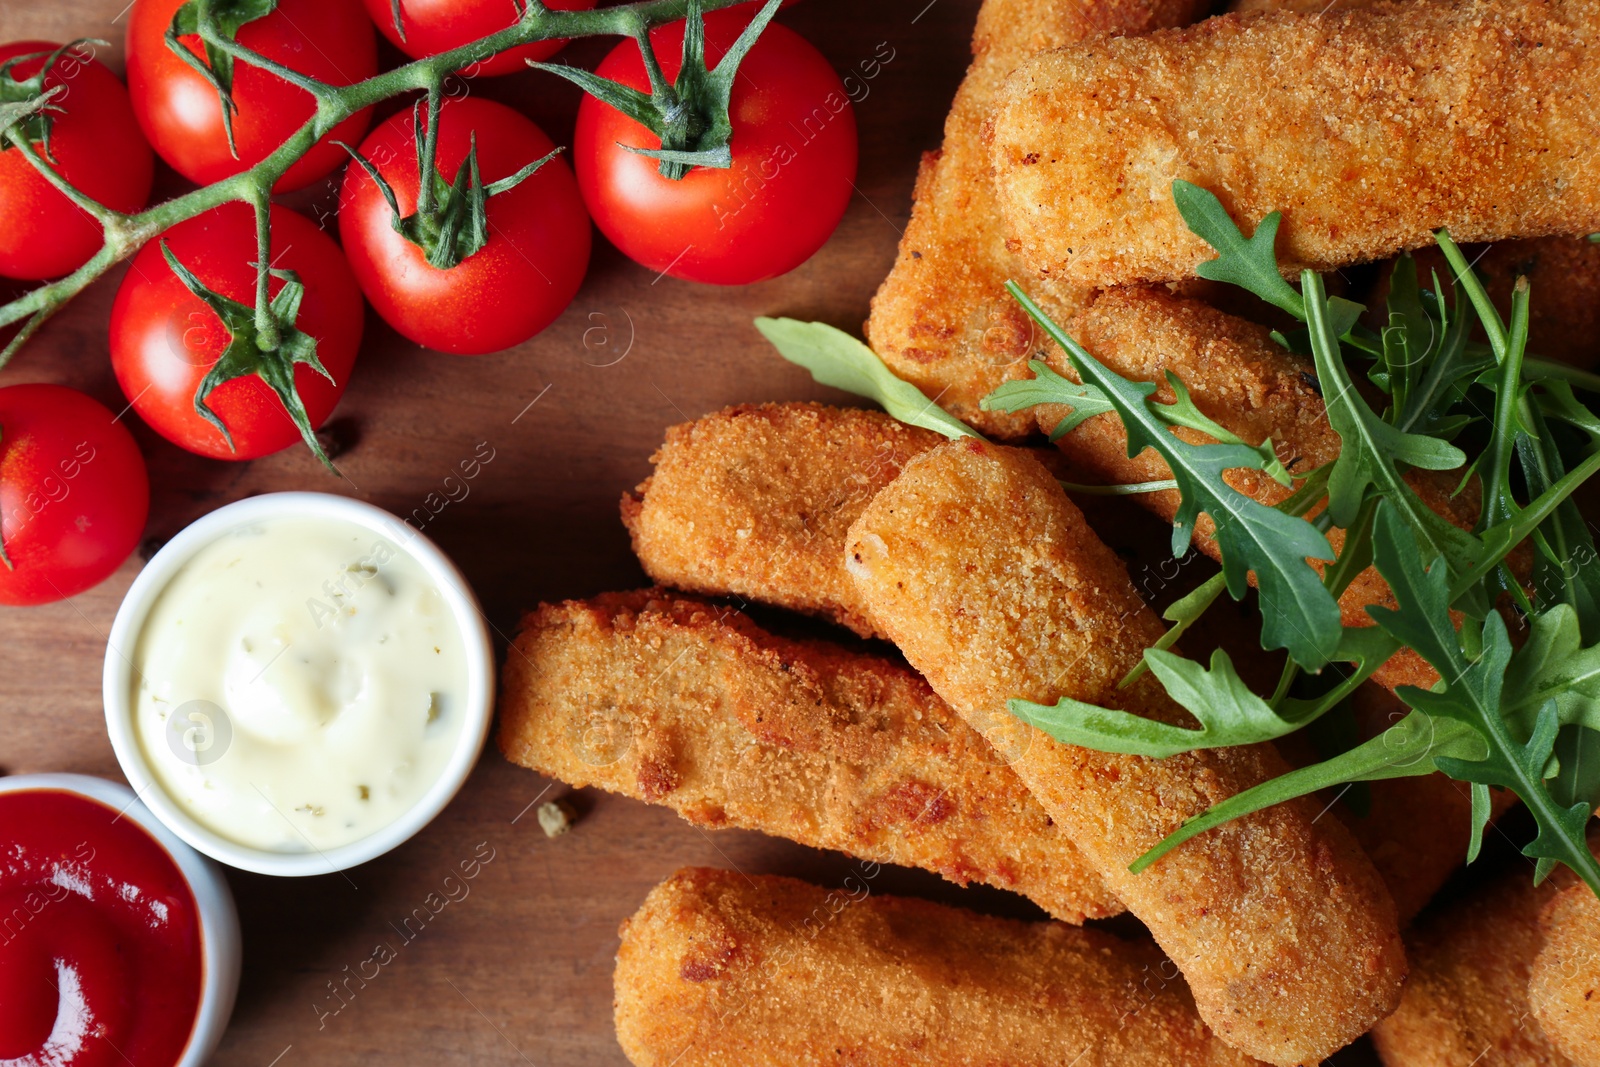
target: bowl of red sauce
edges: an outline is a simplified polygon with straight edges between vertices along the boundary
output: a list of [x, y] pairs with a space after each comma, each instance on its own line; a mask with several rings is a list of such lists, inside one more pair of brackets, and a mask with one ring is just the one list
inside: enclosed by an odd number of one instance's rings
[[72, 1067], [199, 1067], [215, 1049], [230, 1016], [240, 974], [240, 931], [232, 896], [217, 866], [191, 849], [156, 820], [126, 785], [73, 773], [0, 777], [0, 1063]]

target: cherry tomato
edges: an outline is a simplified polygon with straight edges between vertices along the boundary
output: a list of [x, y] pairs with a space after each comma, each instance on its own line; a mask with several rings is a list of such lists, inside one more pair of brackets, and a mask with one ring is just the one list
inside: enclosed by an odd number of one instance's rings
[[[435, 350], [468, 355], [499, 351], [523, 343], [551, 323], [570, 303], [584, 279], [591, 247], [590, 224], [570, 168], [559, 155], [514, 188], [487, 199], [488, 242], [448, 270], [428, 265], [422, 250], [393, 229], [390, 208], [370, 175], [358, 164], [347, 168], [339, 208], [340, 235], [357, 281], [379, 315], [405, 337]], [[555, 147], [535, 123], [508, 107], [476, 97], [445, 101], [441, 111], [436, 163], [442, 175], [452, 181], [475, 133], [480, 173], [484, 184], [509, 176]], [[360, 147], [393, 189], [402, 214], [414, 212], [419, 184], [412, 113], [404, 110], [378, 126]]]
[[[696, 168], [678, 182], [660, 176], [656, 161], [618, 146], [659, 148], [659, 138], [611, 107], [587, 95], [580, 104], [574, 142], [575, 165], [581, 192], [598, 227], [621, 251], [647, 268], [687, 280], [742, 285], [784, 274], [809, 258], [837, 227], [851, 195], [858, 158], [854, 113], [841, 80], [818, 51], [792, 30], [770, 23], [744, 59], [731, 97], [732, 165], [729, 169]], [[706, 57], [714, 65], [748, 22], [752, 13], [743, 5], [706, 15]], [[650, 87], [636, 41], [619, 44], [596, 69], [598, 74], [645, 92]], [[654, 30], [651, 39], [667, 80], [675, 80], [681, 63], [682, 22]]]
[[[47, 158], [71, 185], [106, 206], [129, 214], [144, 207], [151, 188], [154, 157], [135, 124], [127, 90], [111, 71], [94, 59], [86, 46], [60, 56], [45, 79], [44, 88], [65, 87], [52, 101], [63, 110], [50, 114], [50, 146]], [[35, 281], [67, 274], [81, 266], [102, 246], [102, 228], [47, 181], [18, 149], [8, 143], [0, 154], [0, 275]], [[53, 52], [57, 44], [27, 40], [0, 46], [0, 63], [24, 54]], [[47, 56], [13, 66], [11, 75], [23, 81], [38, 73]], [[42, 141], [33, 147], [45, 156]]]
[[[113, 368], [122, 390], [142, 419], [165, 438], [194, 453], [220, 459], [250, 459], [273, 453], [300, 440], [299, 432], [275, 393], [255, 374], [227, 381], [211, 391], [205, 401], [230, 430], [235, 448], [231, 450], [222, 434], [194, 410], [195, 389], [225, 349], [230, 337], [220, 318], [184, 285], [161, 256], [160, 241], [211, 290], [246, 305], [254, 305], [255, 218], [250, 206], [233, 202], [173, 227], [139, 251], [119, 289], [111, 311], [110, 348]], [[294, 381], [313, 427], [324, 422], [345, 390], [360, 342], [364, 317], [360, 292], [335, 242], [304, 217], [282, 207], [272, 208], [272, 265], [295, 272], [306, 288], [295, 327], [316, 339], [318, 355], [332, 382], [304, 364], [295, 366]], [[275, 295], [284, 283], [274, 277], [270, 291]]]
[[[404, 40], [396, 28], [391, 0], [364, 0], [368, 14], [381, 31], [394, 45], [411, 58], [424, 58], [461, 46], [509, 27], [518, 20], [517, 5], [507, 0], [400, 0], [401, 21], [405, 32]], [[567, 42], [561, 38], [518, 47], [470, 65], [459, 72], [469, 77], [501, 75], [527, 69], [527, 60], [544, 60], [555, 54]], [[594, 7], [597, 0], [545, 0], [546, 7], [558, 10], [586, 10]]]
[[[316, 101], [309, 93], [267, 71], [238, 60], [233, 65], [234, 130], [237, 158], [229, 150], [218, 93], [207, 80], [168, 48], [163, 36], [182, 0], [136, 0], [130, 18], [127, 43], [128, 80], [136, 118], [158, 154], [183, 176], [206, 185], [246, 169], [261, 161], [313, 116]], [[372, 28], [357, 0], [278, 0], [274, 11], [239, 28], [238, 43], [296, 71], [334, 85], [349, 85], [377, 72], [376, 43]], [[341, 166], [349, 157], [332, 141], [356, 142], [369, 125], [370, 112], [362, 111], [339, 124], [281, 177], [274, 190], [281, 192], [303, 187]], [[197, 37], [179, 38], [203, 62], [205, 52]]]
[[0, 562], [0, 604], [27, 605], [57, 601], [87, 590], [112, 574], [138, 545], [148, 513], [149, 486], [145, 463], [130, 432], [106, 407], [76, 390], [52, 384], [27, 384], [0, 388], [0, 544], [10, 565]]

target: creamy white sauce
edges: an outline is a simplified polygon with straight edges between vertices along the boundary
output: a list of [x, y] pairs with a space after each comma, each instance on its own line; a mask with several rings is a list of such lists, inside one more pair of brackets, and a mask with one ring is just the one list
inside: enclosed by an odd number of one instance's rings
[[134, 712], [137, 737], [163, 789], [199, 822], [237, 843], [278, 852], [325, 850], [354, 842], [394, 821], [414, 805], [441, 775], [462, 731], [468, 664], [462, 634], [435, 583], [410, 553], [362, 526], [340, 520], [284, 518], [247, 525], [201, 549], [163, 590], [143, 625], [134, 654]]

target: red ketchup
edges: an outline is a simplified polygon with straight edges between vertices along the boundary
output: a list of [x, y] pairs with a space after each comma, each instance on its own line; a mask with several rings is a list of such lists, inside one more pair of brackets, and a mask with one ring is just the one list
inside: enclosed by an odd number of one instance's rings
[[196, 1022], [202, 983], [201, 934], [196, 899], [173, 859], [138, 823], [103, 804], [63, 790], [0, 792], [0, 1063], [61, 1067], [174, 1067]]

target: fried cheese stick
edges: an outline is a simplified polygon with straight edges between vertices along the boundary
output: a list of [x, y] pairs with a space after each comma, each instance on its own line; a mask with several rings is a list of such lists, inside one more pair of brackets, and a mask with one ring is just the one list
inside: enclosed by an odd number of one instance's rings
[[845, 532], [873, 496], [891, 481], [911, 456], [944, 440], [939, 434], [902, 424], [880, 412], [792, 403], [738, 406], [668, 429], [664, 445], [651, 457], [656, 472], [622, 501], [622, 516], [643, 567], [654, 581], [691, 592], [743, 596], [827, 618], [865, 636], [879, 636], [841, 564]]
[[988, 917], [915, 899], [875, 895], [867, 880], [853, 876], [834, 892], [784, 877], [688, 868], [653, 889], [637, 913], [623, 924], [615, 974], [615, 1023], [621, 1048], [635, 1067], [807, 1067], [848, 1064], [858, 1067], [1062, 1067], [1220, 1067], [1252, 1063], [1208, 1033], [1171, 965], [1147, 945], [1125, 942], [1097, 930]]
[[1600, 1067], [1600, 901], [1586, 885], [1576, 884], [1563, 891], [1547, 906], [1540, 919], [1545, 942], [1533, 965], [1528, 993], [1532, 1009], [1545, 1036], [1578, 1067]]
[[[1338, 456], [1341, 442], [1329, 423], [1313, 364], [1276, 344], [1263, 327], [1157, 289], [1130, 288], [1103, 292], [1076, 322], [1077, 340], [1108, 368], [1133, 381], [1159, 383], [1154, 399], [1170, 403], [1174, 397], [1165, 375], [1176, 372], [1200, 410], [1246, 441], [1259, 444], [1270, 437], [1291, 474], [1305, 474]], [[1109, 412], [1087, 419], [1056, 442], [1074, 465], [1111, 485], [1171, 478], [1166, 462], [1152, 448], [1129, 460], [1126, 433], [1117, 414]], [[1413, 471], [1407, 478], [1431, 509], [1469, 530], [1478, 516], [1475, 491], [1453, 495], [1455, 476]], [[1394, 605], [1393, 595], [1375, 568], [1369, 567], [1353, 579], [1339, 601], [1344, 625], [1373, 626], [1367, 604]], [[1438, 676], [1415, 652], [1404, 648], [1378, 671], [1375, 679], [1391, 688], [1405, 683], [1431, 689]], [[1234, 469], [1224, 476], [1229, 485], [1264, 504], [1278, 504], [1292, 491], [1258, 470]], [[1138, 502], [1170, 521], [1176, 513], [1180, 496], [1175, 490], [1138, 494]], [[1195, 545], [1214, 558], [1220, 557], [1209, 515], [1197, 522]], [[1050, 432], [1070, 410], [1048, 405], [1035, 409], [1040, 429]], [[1058, 349], [1050, 357], [1055, 370], [1076, 381], [1077, 375]], [[1197, 444], [1209, 438], [1181, 428], [1177, 436]], [[1335, 550], [1342, 546], [1343, 531], [1335, 529], [1328, 536]]]
[[[1466, 254], [1502, 316], [1509, 318], [1512, 290], [1517, 277], [1527, 276], [1531, 290], [1528, 353], [1589, 368], [1600, 362], [1600, 245], [1586, 238], [1550, 237], [1500, 242], [1481, 250], [1469, 249]], [[1426, 247], [1414, 253], [1420, 285], [1431, 290], [1436, 271], [1447, 300], [1454, 302], [1453, 272], [1437, 247]], [[1367, 303], [1370, 308], [1382, 308], [1387, 297], [1390, 265]]]
[[1368, 858], [1337, 819], [1318, 819], [1320, 805], [1305, 797], [1234, 820], [1186, 844], [1136, 876], [1127, 866], [1193, 815], [1289, 769], [1270, 744], [1216, 749], [1157, 759], [1106, 754], [1062, 744], [1010, 715], [1006, 702], [1014, 697], [1051, 705], [1063, 695], [1167, 721], [1192, 721], [1148, 672], [1126, 690], [1117, 684], [1165, 628], [1135, 592], [1120, 560], [1096, 538], [1050, 473], [1026, 453], [971, 441], [946, 443], [908, 462], [898, 479], [876, 496], [849, 531], [846, 562], [874, 618], [942, 697], [1007, 756], [1026, 784], [1183, 972], [1203, 1019], [1229, 1044], [1272, 1064], [1315, 1062], [1363, 1034], [1396, 1005], [1406, 970], [1393, 902]]
[[1214, 191], [1247, 233], [1273, 209], [1285, 213], [1277, 250], [1283, 270], [1330, 269], [1433, 243], [1433, 231], [1446, 226], [1459, 242], [1600, 231], [1600, 97], [1600, 0], [1411, 0], [1361, 10], [1218, 17], [1186, 29], [1086, 43], [1043, 54], [1023, 65], [1009, 80], [994, 118], [992, 148], [998, 194], [1011, 236], [1028, 264], [1057, 283], [1094, 286], [1183, 279], [1216, 253], [1183, 224], [1170, 190], [1178, 178]]
[[1412, 969], [1398, 1010], [1374, 1027], [1373, 1039], [1385, 1067], [1571, 1067], [1543, 1032], [1530, 1007], [1529, 982], [1533, 961], [1541, 949], [1540, 912], [1569, 882], [1559, 871], [1537, 887], [1533, 885], [1533, 865], [1516, 862], [1512, 871], [1454, 903], [1427, 916], [1406, 937]]
[[766, 633], [738, 612], [657, 589], [542, 606], [525, 618], [505, 663], [498, 741], [507, 759], [551, 777], [667, 806], [698, 826], [744, 827], [872, 860], [925, 868], [959, 884], [979, 882], [1025, 894], [1057, 918], [1076, 923], [1123, 911], [1100, 878], [1002, 760], [917, 675], [892, 661], [822, 641], [791, 641]]
[[[1025, 266], [1004, 245], [1004, 223], [994, 191], [989, 155], [981, 134], [1007, 75], [1022, 61], [1041, 51], [1103, 34], [1136, 33], [1188, 23], [1205, 11], [1203, 0], [988, 0], [980, 7], [972, 44], [974, 57], [946, 118], [942, 148], [921, 157], [911, 216], [901, 240], [895, 265], [874, 296], [865, 332], [870, 345], [898, 376], [913, 383], [951, 412], [992, 437], [1017, 438], [1033, 431], [1027, 415], [984, 411], [978, 402], [1006, 380], [1027, 376], [1027, 361], [1045, 341], [1003, 287], [1007, 279], [1025, 277]], [[1060, 322], [1071, 318], [1088, 294], [1078, 289], [1046, 286], [1033, 293]]]

